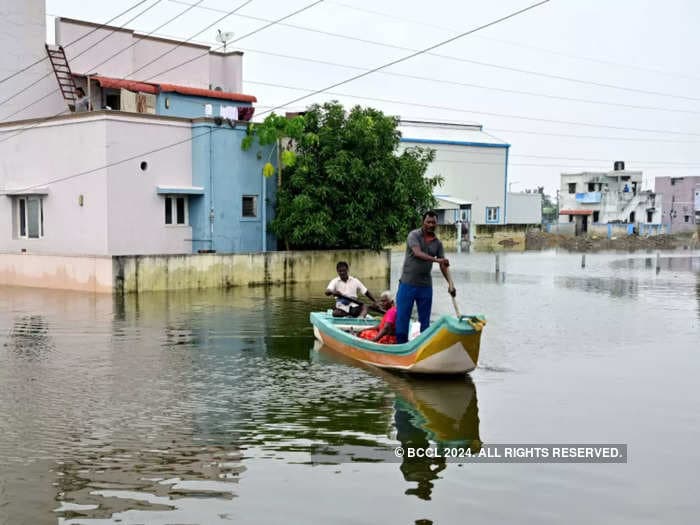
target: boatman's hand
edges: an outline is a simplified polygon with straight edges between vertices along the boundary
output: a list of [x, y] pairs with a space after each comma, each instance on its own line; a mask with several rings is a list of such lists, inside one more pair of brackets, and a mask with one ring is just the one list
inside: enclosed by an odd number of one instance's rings
[[453, 286], [449, 286], [448, 289], [448, 293], [453, 297], [457, 296], [456, 295], [456, 288]]
[[440, 258], [436, 261], [441, 265], [439, 266], [446, 268], [450, 266], [449, 260], [446, 258]]

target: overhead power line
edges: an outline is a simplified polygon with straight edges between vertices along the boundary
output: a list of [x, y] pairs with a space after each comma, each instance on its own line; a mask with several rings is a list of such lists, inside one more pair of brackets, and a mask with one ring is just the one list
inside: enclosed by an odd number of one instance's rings
[[[192, 136], [186, 139], [158, 148], [137, 154], [128, 158], [124, 159], [86, 171], [55, 179], [36, 185], [25, 188], [27, 190], [37, 187], [72, 179], [81, 176], [97, 172], [104, 169], [125, 163], [148, 154], [152, 154], [172, 148], [182, 144], [190, 142], [199, 137], [210, 133], [208, 132]], [[304, 8], [300, 9], [282, 17], [278, 20], [283, 20], [312, 7], [324, 1], [325, 0], [319, 0], [308, 5]], [[240, 40], [252, 34], [257, 33], [273, 25], [273, 22], [258, 29], [239, 38]], [[24, 128], [18, 133], [7, 138], [0, 140], [1, 143], [15, 136], [29, 128]], [[41, 119], [35, 126], [47, 121], [48, 119]]]
[[[114, 28], [96, 42], [73, 57], [74, 59], [88, 52], [98, 44], [104, 41], [126, 25], [135, 20], [150, 10], [164, 0], [157, 0], [157, 1], [128, 20], [120, 28]], [[29, 108], [45, 99], [55, 93], [61, 91], [56, 88], [16, 111], [5, 116], [2, 120], [7, 120], [11, 117]], [[0, 106], [8, 102], [21, 94], [37, 82], [53, 75], [53, 71], [50, 71], [38, 79], [18, 90], [9, 97], [0, 102]], [[95, 28], [84, 36], [92, 33], [98, 29]]]
[[[106, 22], [98, 26], [91, 31], [68, 43], [62, 47], [66, 48], [85, 38], [96, 31], [103, 28], [115, 20], [149, 0], [141, 0], [126, 10], [123, 11]], [[48, 55], [41, 58], [6, 77], [0, 79], [0, 84], [1, 84], [15, 77], [48, 59]]]
[[[663, 129], [640, 128], [582, 122], [551, 119], [484, 111], [430, 104], [425, 104], [400, 100], [377, 97], [372, 97], [347, 93], [311, 89], [272, 83], [248, 80], [244, 81], [251, 84], [309, 92], [308, 95], [294, 99], [291, 104], [323, 92], [330, 95], [409, 106], [471, 114], [476, 114], [555, 124], [573, 125], [587, 127], [632, 131], [648, 133], [661, 133], [685, 136], [700, 136], [700, 132], [685, 132]], [[258, 115], [264, 114], [288, 106], [286, 104], [276, 106]], [[348, 82], [344, 81], [333, 85], [337, 86]]]
[[[231, 44], [258, 33], [274, 25], [280, 24], [285, 20], [314, 7], [325, 0], [318, 0], [275, 20], [270, 21], [265, 25], [227, 43], [216, 49], [221, 49]], [[199, 58], [203, 55], [196, 56], [172, 67], [162, 71], [161, 71], [145, 80], [149, 80], [183, 66]], [[208, 54], [208, 50], [205, 54]]]
[[[517, 16], [549, 2], [549, 0], [543, 0], [536, 3], [490, 22], [481, 25], [473, 29], [464, 32], [423, 49], [412, 53], [401, 58], [393, 60], [389, 62], [339, 82], [337, 82], [319, 90], [315, 90], [309, 94], [291, 100], [288, 104], [292, 104], [337, 87], [367, 76], [392, 66], [406, 61], [460, 39], [464, 37]], [[285, 105], [262, 112], [265, 114], [284, 107]]]
[[[666, 71], [652, 68], [648, 68], [630, 64], [571, 54], [564, 53], [557, 51], [536, 46], [523, 42], [516, 42], [480, 35], [474, 38], [500, 43], [519, 48], [519, 49], [526, 48], [541, 52], [573, 59], [603, 64], [616, 67], [637, 70], [655, 74], [662, 74], [672, 76], [676, 76], [689, 79], [700, 80], [700, 77], [685, 74], [675, 71]], [[448, 27], [441, 25], [427, 22], [424, 20], [417, 20], [404, 17], [399, 17], [394, 14], [387, 13], [371, 9], [364, 8], [337, 1], [331, 1], [332, 4], [348, 9], [369, 14], [416, 25], [423, 28], [430, 27], [444, 31], [458, 31], [453, 27]]]
[[[448, 55], [433, 53], [425, 53], [429, 56], [462, 63], [467, 63], [540, 77], [566, 81], [574, 83], [637, 93], [696, 101], [700, 101], [700, 98], [656, 91], [646, 90], [620, 85], [606, 83], [531, 70], [523, 69]], [[415, 49], [353, 36], [294, 24], [280, 24], [282, 26], [306, 32], [321, 34], [335, 38], [358, 42], [385, 48], [403, 51], [417, 51]], [[248, 15], [237, 15], [243, 18], [266, 22], [270, 19]], [[171, 2], [192, 5], [182, 0], [169, 0]], [[204, 7], [200, 8], [212, 11], [221, 11], [216, 8]]]
[[[397, 77], [425, 81], [438, 84], [451, 85], [463, 87], [468, 87], [514, 94], [520, 94], [570, 102], [577, 102], [625, 108], [688, 114], [700, 114], [700, 111], [669, 108], [657, 106], [647, 106], [612, 102], [581, 98], [564, 96], [484, 85], [416, 75], [387, 71], [381, 71], [380, 74]], [[314, 59], [242, 47], [239, 47], [242, 51], [287, 59], [295, 60], [327, 66], [332, 66], [364, 71], [368, 68], [334, 62]]]

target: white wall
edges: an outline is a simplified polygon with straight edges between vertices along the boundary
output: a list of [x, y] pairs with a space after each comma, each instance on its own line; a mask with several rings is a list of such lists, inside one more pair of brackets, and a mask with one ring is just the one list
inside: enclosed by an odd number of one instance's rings
[[[176, 44], [152, 39], [142, 39], [134, 48], [134, 70], [138, 69], [155, 59], [153, 63], [145, 67], [131, 76], [135, 80], [169, 83], [208, 89], [210, 71], [208, 51], [207, 47], [186, 45], [175, 48]], [[170, 53], [160, 57], [165, 51]], [[170, 71], [165, 71], [173, 67], [176, 67]]]
[[[55, 19], [56, 45], [63, 45], [71, 70], [75, 74], [89, 74], [98, 73], [102, 75], [120, 78], [126, 77], [133, 69], [133, 58], [134, 48], [127, 48], [132, 42], [132, 32], [125, 30], [99, 29], [88, 35], [96, 26], [85, 24], [71, 23], [59, 18]], [[71, 44], [70, 43], [80, 38], [78, 42]]]
[[[440, 174], [444, 179], [443, 184], [435, 192], [472, 202], [472, 224], [486, 224], [486, 207], [500, 207], [499, 224], [504, 224], [506, 156], [506, 149], [456, 145], [432, 144], [417, 144], [436, 150], [436, 156], [434, 161], [428, 168], [426, 176], [431, 177]], [[411, 147], [411, 142], [402, 142], [401, 148]]]
[[[131, 157], [137, 158], [109, 167], [108, 186], [108, 221], [108, 251], [113, 255], [191, 253], [191, 246], [192, 230], [190, 226], [165, 225], [164, 212], [164, 197], [157, 194], [157, 186], [192, 186], [192, 174], [191, 125], [186, 122], [154, 118], [134, 118], [126, 116], [109, 117], [106, 132], [107, 162], [112, 164]], [[183, 141], [185, 142], [174, 147], [155, 153], [146, 152]], [[141, 171], [140, 164], [143, 160], [149, 164], [146, 171]]]
[[[96, 72], [103, 76], [155, 82], [169, 83], [208, 89], [210, 84], [214, 86], [219, 85], [226, 90], [230, 87], [232, 91], [240, 92], [241, 84], [242, 56], [234, 54], [211, 54], [207, 46], [187, 43], [178, 46], [178, 42], [136, 34], [132, 30], [109, 28], [102, 28], [65, 50], [72, 70], [77, 73], [87, 74]], [[95, 29], [94, 24], [66, 19], [56, 18], [56, 42], [66, 44]], [[179, 66], [169, 71], [165, 71], [174, 66]], [[153, 64], [145, 65], [155, 59]], [[107, 60], [104, 64], [96, 65]]]
[[5, 78], [40, 59], [47, 59], [0, 85], [0, 101], [8, 100], [0, 105], [0, 122], [35, 118], [53, 115], [69, 110], [59, 91], [58, 86], [45, 49], [46, 33], [44, 0], [0, 0], [0, 78]]
[[[35, 185], [48, 187], [48, 194], [44, 199], [44, 237], [37, 239], [20, 239], [13, 230], [13, 198], [0, 194], [0, 251], [17, 253], [24, 249], [29, 253], [44, 254], [107, 254], [106, 233], [106, 201], [105, 169], [75, 177], [76, 174], [105, 165], [105, 124], [103, 119], [95, 114], [81, 118], [69, 117], [55, 119], [19, 133], [11, 139], [0, 142], [0, 191], [15, 190]], [[17, 133], [17, 126], [0, 126], [0, 139]], [[53, 180], [69, 177], [65, 180], [49, 184]], [[83, 206], [79, 205], [79, 195], [83, 195]]]
[[[116, 113], [94, 112], [59, 118], [26, 131], [9, 140], [0, 143], [0, 193], [36, 185], [47, 188], [48, 193], [44, 198], [44, 237], [39, 239], [19, 239], [13, 229], [13, 198], [0, 194], [0, 252], [20, 253], [23, 248], [30, 254], [102, 255], [191, 253], [191, 226], [165, 226], [163, 197], [158, 195], [156, 186], [192, 186], [191, 124], [180, 119], [149, 117], [131, 117]], [[0, 126], [0, 139], [16, 132], [17, 126]], [[154, 154], [147, 151], [182, 141], [179, 145]], [[142, 171], [140, 167], [141, 160], [148, 162], [148, 170]], [[83, 195], [83, 206], [79, 205], [79, 196]], [[118, 162], [136, 156], [132, 161]]]
[[242, 93], [242, 53], [238, 52], [224, 54], [222, 53], [213, 53], [210, 55], [211, 67], [210, 77], [213, 90], [217, 86], [221, 87], [223, 91], [238, 93]]
[[540, 224], [542, 221], [542, 195], [538, 193], [508, 193], [508, 224]]

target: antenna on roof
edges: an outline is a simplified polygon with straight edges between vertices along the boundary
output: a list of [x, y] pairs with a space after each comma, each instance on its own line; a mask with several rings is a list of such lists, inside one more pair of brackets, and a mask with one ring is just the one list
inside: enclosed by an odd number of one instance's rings
[[220, 29], [217, 30], [216, 40], [219, 42], [223, 43], [224, 47], [224, 52], [226, 52], [226, 46], [228, 41], [232, 40], [234, 36], [234, 32], [225, 32]]

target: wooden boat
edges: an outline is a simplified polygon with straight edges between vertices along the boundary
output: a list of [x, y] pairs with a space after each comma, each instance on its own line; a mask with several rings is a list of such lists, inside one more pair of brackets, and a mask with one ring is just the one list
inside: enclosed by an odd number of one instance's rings
[[483, 316], [443, 316], [429, 326], [427, 330], [406, 343], [389, 345], [377, 343], [360, 338], [356, 334], [367, 328], [374, 328], [378, 325], [379, 319], [334, 318], [329, 312], [311, 312], [310, 317], [316, 339], [325, 344], [334, 350], [359, 361], [382, 368], [425, 374], [455, 374], [468, 372], [476, 368], [479, 354], [481, 334], [485, 321]]

